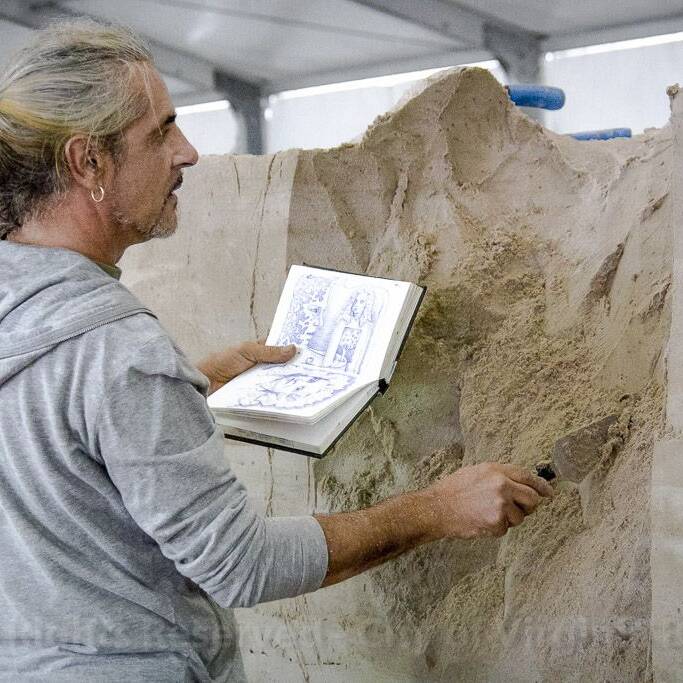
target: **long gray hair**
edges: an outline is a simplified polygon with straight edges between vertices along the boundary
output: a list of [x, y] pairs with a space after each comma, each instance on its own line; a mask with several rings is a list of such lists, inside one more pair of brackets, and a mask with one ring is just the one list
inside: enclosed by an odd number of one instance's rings
[[26, 219], [39, 213], [47, 199], [62, 192], [68, 187], [70, 179], [64, 152], [67, 141], [76, 134], [87, 135], [91, 148], [108, 152], [117, 160], [121, 152], [123, 131], [147, 111], [149, 101], [144, 89], [133, 87], [132, 82], [139, 68], [152, 62], [152, 55], [140, 38], [127, 28], [85, 19], [56, 22], [37, 33], [33, 42], [16, 55], [0, 78], [0, 240], [21, 226]]

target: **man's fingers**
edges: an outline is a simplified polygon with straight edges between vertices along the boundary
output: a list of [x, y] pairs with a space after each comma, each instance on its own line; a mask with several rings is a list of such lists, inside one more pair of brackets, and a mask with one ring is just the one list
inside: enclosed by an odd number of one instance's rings
[[509, 504], [505, 506], [504, 510], [509, 526], [517, 526], [523, 522], [525, 517], [524, 511], [514, 504]]
[[505, 535], [511, 525], [507, 518], [499, 523], [493, 527], [484, 535], [496, 537], [501, 537]]
[[502, 466], [505, 474], [511, 479], [519, 483], [527, 486], [533, 489], [543, 496], [548, 497], [554, 496], [554, 490], [548, 482], [524, 468], [517, 466], [506, 464]]
[[249, 359], [255, 362], [272, 363], [282, 363], [291, 359], [296, 353], [296, 345], [282, 346], [268, 346], [257, 342], [247, 344], [243, 352]]
[[512, 496], [514, 503], [522, 509], [526, 515], [534, 511], [543, 499], [536, 490], [523, 484], [519, 484], [513, 481], [512, 486]]

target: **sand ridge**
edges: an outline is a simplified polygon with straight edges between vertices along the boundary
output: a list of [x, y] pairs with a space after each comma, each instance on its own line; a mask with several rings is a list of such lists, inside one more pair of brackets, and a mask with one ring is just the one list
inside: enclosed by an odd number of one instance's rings
[[627, 140], [580, 142], [548, 132], [512, 105], [500, 84], [485, 70], [465, 67], [436, 76], [389, 113], [379, 117], [359, 141], [328, 150], [287, 151], [273, 155], [208, 157], [187, 172], [180, 198], [182, 221], [177, 236], [126, 255], [124, 277], [193, 357], [267, 330], [288, 263], [301, 263], [418, 281], [429, 291], [388, 392], [374, 403], [330, 456], [318, 462], [230, 443], [225, 451], [263, 509], [276, 514], [353, 509], [426, 483], [460, 466], [490, 459], [530, 466], [549, 457], [555, 439], [609, 413], [620, 416], [592, 474], [580, 487], [564, 482], [554, 500], [502, 540], [439, 542], [328, 590], [238, 614], [247, 669], [255, 681], [277, 674], [282, 681], [642, 681], [651, 679], [650, 645], [649, 484], [654, 441], [663, 432], [672, 290], [673, 134], [670, 126]]
[[[342, 232], [339, 250], [326, 250], [323, 265], [420, 280], [429, 292], [390, 389], [331, 456], [315, 466], [323, 503], [336, 510], [351, 509], [424, 483], [459, 466], [491, 459], [530, 466], [548, 457], [555, 439], [610, 412], [620, 415], [620, 424], [591, 479], [580, 487], [564, 483], [556, 500], [502, 541], [435, 544], [374, 571], [371, 579], [400, 642], [412, 642], [418, 680], [644, 680], [648, 677], [649, 603], [647, 496], [652, 442], [662, 425], [664, 369], [662, 352], [668, 330], [667, 292], [670, 279], [670, 208], [668, 198], [669, 131], [656, 131], [627, 143], [584, 144], [549, 133], [515, 109], [493, 77], [478, 69], [464, 69], [436, 79], [400, 108], [380, 118], [357, 145], [326, 151], [302, 152], [290, 215], [290, 260], [316, 247], [299, 237], [311, 222], [328, 226], [319, 236]], [[323, 188], [327, 198], [323, 215], [309, 215], [297, 202], [297, 187], [305, 181], [307, 195]], [[360, 168], [372, 168], [372, 183], [366, 183]]]

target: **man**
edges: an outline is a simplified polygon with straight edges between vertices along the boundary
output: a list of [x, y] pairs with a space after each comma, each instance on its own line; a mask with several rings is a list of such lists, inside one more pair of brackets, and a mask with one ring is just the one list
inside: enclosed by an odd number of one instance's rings
[[247, 343], [209, 358], [195, 370], [155, 319], [118, 280], [117, 262], [129, 245], [172, 234], [176, 227], [176, 190], [182, 182], [182, 169], [196, 163], [197, 153], [178, 130], [170, 98], [146, 48], [128, 30], [87, 22], [78, 22], [50, 27], [15, 59], [0, 84], [0, 297], [0, 675], [9, 680], [90, 681], [235, 681], [244, 679], [231, 614], [216, 607], [244, 606], [305, 593], [350, 577], [418, 545], [441, 538], [499, 536], [522, 521], [553, 489], [524, 469], [491, 463], [465, 468], [423, 490], [402, 495], [365, 510], [343, 514], [264, 519], [254, 511], [224, 456], [223, 439], [206, 407], [205, 395], [257, 362], [284, 362], [294, 350]]

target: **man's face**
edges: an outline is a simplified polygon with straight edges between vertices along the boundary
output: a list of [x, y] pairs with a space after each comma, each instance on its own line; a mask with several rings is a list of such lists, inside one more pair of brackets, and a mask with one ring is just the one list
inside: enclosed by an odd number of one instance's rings
[[124, 133], [123, 150], [115, 171], [112, 192], [112, 218], [121, 229], [131, 232], [134, 239], [139, 242], [156, 237], [167, 237], [174, 233], [177, 227], [177, 198], [174, 192], [182, 181], [181, 173], [183, 168], [195, 164], [198, 157], [197, 152], [184, 136], [175, 122], [175, 112], [165, 85], [157, 71], [152, 67], [146, 65], [141, 67], [138, 86], [149, 93], [150, 105], [146, 114], [128, 128]]

